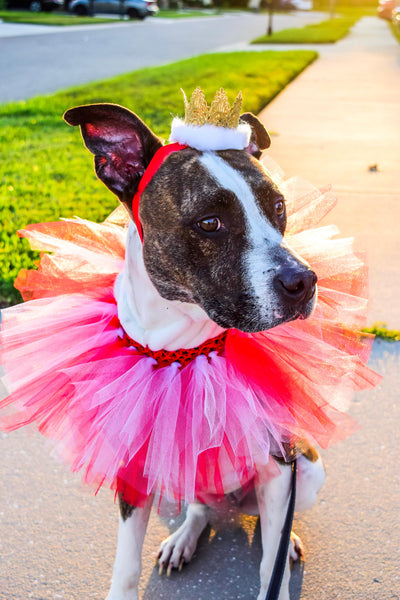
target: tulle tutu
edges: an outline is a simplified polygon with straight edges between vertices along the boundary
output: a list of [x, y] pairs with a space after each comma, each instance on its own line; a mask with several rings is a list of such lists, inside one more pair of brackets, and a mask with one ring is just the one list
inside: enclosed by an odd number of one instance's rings
[[123, 267], [126, 228], [111, 222], [97, 224], [79, 219], [29, 226], [21, 234], [29, 239], [33, 248], [52, 253], [43, 253], [38, 271], [22, 271], [15, 284], [28, 302], [4, 310], [1, 337], [1, 363], [5, 373], [3, 381], [9, 395], [0, 402], [0, 427], [7, 432], [34, 422], [42, 434], [56, 441], [57, 449], [73, 471], [82, 470], [84, 481], [97, 487], [105, 485], [123, 493], [126, 501], [138, 506], [153, 492], [175, 501], [201, 499], [206, 494], [220, 495], [246, 485], [255, 477], [268, 477], [270, 452], [285, 456], [298, 440], [305, 439], [324, 448], [353, 432], [358, 426], [344, 411], [354, 391], [373, 387], [380, 378], [366, 366], [373, 337], [358, 332], [364, 325], [367, 306], [366, 270], [361, 258], [353, 253], [351, 240], [336, 238], [337, 229], [331, 226], [314, 228], [335, 202], [330, 191], [308, 188], [292, 179], [284, 184], [288, 206], [287, 242], [308, 262], [319, 277], [317, 308], [309, 319], [281, 325], [264, 333], [250, 334], [228, 330], [223, 353], [201, 354], [183, 366], [176, 362], [160, 368], [153, 357], [141, 354], [128, 340], [119, 323], [113, 289], [114, 280]]

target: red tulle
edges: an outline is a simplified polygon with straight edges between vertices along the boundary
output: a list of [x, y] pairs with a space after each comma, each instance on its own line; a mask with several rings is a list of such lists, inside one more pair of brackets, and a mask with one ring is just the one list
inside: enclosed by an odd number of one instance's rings
[[219, 496], [247, 484], [256, 476], [261, 478], [273, 475], [273, 462], [268, 460], [270, 453], [285, 455], [287, 448], [304, 438], [325, 448], [354, 431], [358, 425], [345, 412], [354, 391], [373, 387], [380, 378], [366, 366], [373, 338], [358, 331], [365, 323], [367, 304], [366, 269], [360, 257], [353, 253], [351, 241], [337, 238], [333, 227], [312, 228], [332, 205], [331, 192], [308, 189], [296, 197], [289, 181], [286, 192], [289, 199], [288, 244], [308, 261], [319, 277], [319, 298], [315, 312], [309, 319], [285, 324], [263, 333], [247, 334], [229, 329], [220, 345], [206, 346], [192, 355], [175, 355], [172, 361], [128, 343], [118, 319], [112, 284], [123, 265], [125, 229], [110, 222], [99, 224], [76, 220], [30, 226], [20, 234], [30, 239], [32, 247], [53, 254], [43, 254], [38, 271], [22, 271], [16, 282], [27, 303], [4, 310], [1, 337], [1, 362], [8, 394], [0, 403], [0, 427], [6, 432], [34, 422], [42, 434], [55, 440], [59, 452], [73, 471], [82, 471], [84, 480], [96, 488], [105, 485], [122, 493], [128, 502], [137, 505], [154, 492], [174, 501], [190, 501], [211, 494]]

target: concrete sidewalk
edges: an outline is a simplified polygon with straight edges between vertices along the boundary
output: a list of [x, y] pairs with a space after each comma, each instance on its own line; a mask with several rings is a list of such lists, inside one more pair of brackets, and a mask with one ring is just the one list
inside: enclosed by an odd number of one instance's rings
[[356, 248], [367, 250], [369, 263], [372, 304], [370, 322], [385, 321], [392, 327], [400, 328], [400, 274], [398, 266], [400, 258], [400, 187], [399, 180], [400, 158], [400, 45], [393, 37], [386, 22], [370, 16], [358, 22], [349, 36], [339, 43], [320, 50], [320, 58], [289, 86], [260, 115], [273, 137], [269, 154], [283, 169], [287, 176], [299, 175], [318, 185], [332, 182], [339, 198], [339, 204], [328, 217], [326, 222], [335, 222], [343, 234], [356, 236]]

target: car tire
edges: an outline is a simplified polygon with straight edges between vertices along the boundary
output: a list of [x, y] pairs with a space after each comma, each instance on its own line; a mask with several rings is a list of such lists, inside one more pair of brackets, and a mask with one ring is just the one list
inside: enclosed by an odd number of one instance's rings
[[80, 17], [86, 16], [89, 14], [87, 9], [86, 7], [82, 5], [79, 5], [75, 7], [74, 11], [77, 16], [82, 16]]
[[41, 12], [42, 8], [42, 4], [41, 4], [40, 0], [33, 0], [30, 2], [29, 9], [30, 11], [36, 13]]
[[136, 9], [130, 8], [127, 13], [129, 18], [129, 19], [133, 19], [144, 20], [145, 18], [145, 16], [141, 15]]

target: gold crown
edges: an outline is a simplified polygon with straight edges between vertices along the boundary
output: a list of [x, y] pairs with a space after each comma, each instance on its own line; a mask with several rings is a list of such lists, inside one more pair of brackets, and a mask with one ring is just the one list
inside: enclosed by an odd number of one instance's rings
[[183, 90], [181, 90], [184, 98], [185, 112], [185, 123], [189, 125], [200, 126], [207, 124], [234, 129], [238, 127], [242, 104], [242, 96], [240, 91], [231, 108], [226, 94], [222, 87], [217, 93], [210, 107], [207, 104], [204, 93], [199, 87], [194, 90], [189, 103]]

